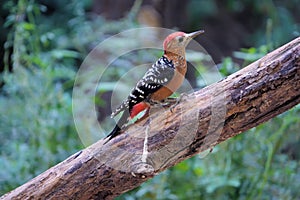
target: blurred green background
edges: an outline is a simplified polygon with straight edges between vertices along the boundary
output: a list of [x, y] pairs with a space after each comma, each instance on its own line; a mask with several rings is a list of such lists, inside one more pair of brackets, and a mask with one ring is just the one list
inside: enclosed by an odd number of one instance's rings
[[[0, 78], [0, 196], [22, 184], [81, 149], [84, 148], [75, 130], [72, 113], [72, 89], [76, 73], [84, 58], [97, 44], [110, 36], [131, 28], [147, 26], [156, 26], [176, 29], [188, 32], [205, 28], [205, 35], [196, 39], [213, 58], [223, 76], [227, 76], [283, 44], [299, 36], [300, 32], [299, 0], [282, 1], [278, 0], [247, 0], [241, 1], [227, 0], [221, 1], [183, 0], [146, 0], [142, 1], [120, 0], [38, 0], [1, 1], [0, 34], [1, 53]], [[299, 105], [289, 111], [245, 133], [231, 139], [219, 145], [206, 157], [195, 156], [162, 173], [138, 188], [119, 197], [119, 199], [289, 199], [300, 199], [300, 133]], [[144, 51], [115, 63], [106, 80], [113, 83], [137, 62], [154, 62], [162, 52], [153, 55]], [[104, 119], [111, 113], [109, 102], [112, 87], [107, 86], [98, 91], [96, 102], [100, 122], [111, 129], [112, 123]], [[197, 73], [190, 71], [187, 77], [195, 89], [203, 87]], [[199, 61], [199, 69], [205, 70], [204, 64]], [[113, 51], [114, 46], [107, 46], [107, 52]], [[127, 45], [125, 40], [118, 45]]]

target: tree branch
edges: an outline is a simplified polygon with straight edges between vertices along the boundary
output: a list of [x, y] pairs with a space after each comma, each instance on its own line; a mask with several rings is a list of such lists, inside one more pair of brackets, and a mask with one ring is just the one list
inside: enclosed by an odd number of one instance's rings
[[198, 153], [211, 148], [221, 142], [268, 120], [298, 104], [300, 100], [300, 37], [299, 37], [239, 71], [216, 83], [185, 97], [174, 109], [152, 108], [150, 117], [128, 128], [123, 134], [104, 145], [102, 140], [77, 153], [28, 182], [0, 198], [1, 199], [90, 199], [111, 199], [125, 192], [134, 188], [160, 172]]

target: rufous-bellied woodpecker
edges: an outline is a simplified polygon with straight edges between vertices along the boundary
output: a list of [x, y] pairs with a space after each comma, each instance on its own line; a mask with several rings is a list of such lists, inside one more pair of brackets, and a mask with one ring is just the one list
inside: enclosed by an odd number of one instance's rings
[[190, 33], [176, 32], [167, 36], [163, 43], [164, 55], [154, 64], [152, 66], [138, 82], [127, 98], [116, 109], [110, 117], [114, 117], [121, 112], [124, 111], [117, 124], [108, 136], [108, 141], [120, 134], [122, 128], [128, 121], [129, 117], [132, 118], [141, 112], [150, 108], [150, 102], [158, 102], [167, 98], [175, 92], [182, 84], [184, 80], [187, 69], [187, 65], [185, 57], [185, 49], [188, 43], [196, 36], [205, 32], [202, 30]]

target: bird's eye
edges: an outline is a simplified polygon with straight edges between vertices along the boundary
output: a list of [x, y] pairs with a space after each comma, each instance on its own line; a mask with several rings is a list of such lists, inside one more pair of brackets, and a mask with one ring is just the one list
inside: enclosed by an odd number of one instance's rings
[[180, 42], [184, 41], [183, 40], [183, 37], [181, 36], [180, 36], [176, 39]]

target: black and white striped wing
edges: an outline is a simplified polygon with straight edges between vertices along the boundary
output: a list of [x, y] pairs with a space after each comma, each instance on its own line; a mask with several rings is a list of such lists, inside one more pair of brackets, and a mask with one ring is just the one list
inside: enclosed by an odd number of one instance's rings
[[127, 99], [119, 106], [116, 109], [112, 114], [111, 117], [115, 116], [119, 113], [127, 109], [130, 111], [134, 105], [135, 105], [145, 100], [147, 97], [155, 92], [163, 86], [167, 84], [173, 77], [175, 72], [175, 68], [173, 63], [163, 56], [154, 64], [152, 66], [145, 74], [141, 80], [139, 80], [135, 87], [131, 92]]

